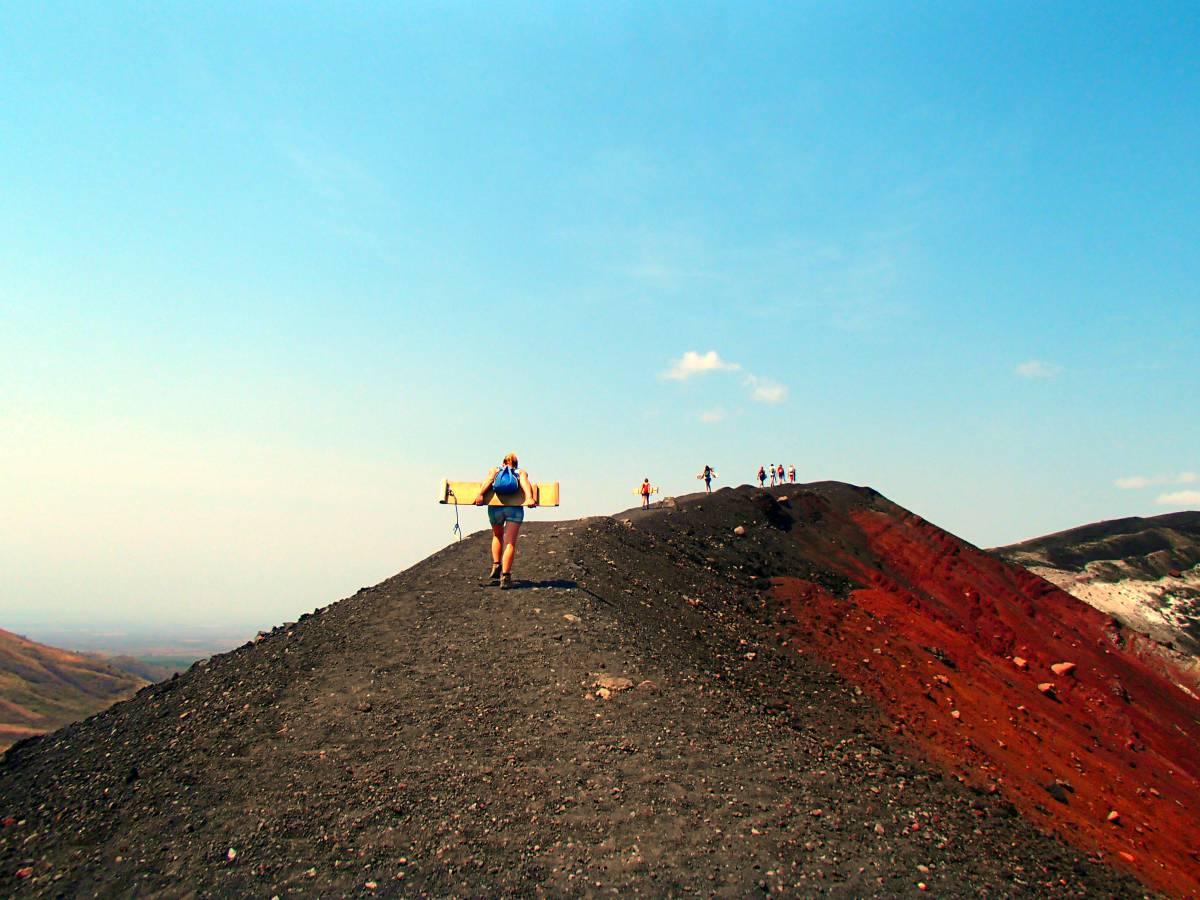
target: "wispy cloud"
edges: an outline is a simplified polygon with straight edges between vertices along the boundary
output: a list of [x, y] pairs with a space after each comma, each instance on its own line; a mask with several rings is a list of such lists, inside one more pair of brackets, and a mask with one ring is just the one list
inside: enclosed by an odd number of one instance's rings
[[379, 194], [382, 190], [381, 184], [366, 168], [356, 161], [339, 153], [291, 144], [285, 144], [279, 148], [281, 154], [290, 164], [295, 174], [320, 196], [332, 200], [340, 200], [350, 195], [370, 196]]
[[671, 380], [685, 380], [695, 375], [716, 371], [738, 371], [741, 365], [723, 360], [717, 352], [711, 350], [703, 354], [693, 351], [687, 351], [679, 358], [673, 361], [670, 367], [664, 372], [662, 377]]
[[393, 211], [393, 201], [386, 183], [361, 162], [308, 136], [292, 134], [278, 134], [274, 141], [275, 150], [286, 163], [284, 169], [308, 196], [302, 221], [357, 250], [373, 256], [390, 265], [398, 264], [400, 256], [395, 249], [405, 241], [401, 235], [378, 230], [371, 224], [393, 220], [394, 216], [381, 214]]
[[[717, 351], [711, 350], [705, 353], [689, 350], [673, 361], [660, 377], [670, 380], [683, 381], [700, 374], [712, 372], [743, 372], [743, 367], [738, 363], [723, 359]], [[789, 394], [786, 386], [772, 379], [745, 371], [740, 383], [748, 390], [750, 399], [758, 403], [776, 404], [784, 402]], [[702, 415], [701, 421], [712, 422], [720, 420], [705, 418], [717, 411], [711, 410]]]
[[1200, 506], [1200, 490], [1185, 490], [1159, 495], [1156, 499], [1156, 503], [1160, 505], [1183, 506]]
[[623, 274], [654, 287], [670, 291], [676, 291], [684, 287], [686, 283], [713, 278], [712, 273], [701, 269], [687, 269], [662, 259], [648, 258], [621, 270]]
[[1117, 488], [1126, 490], [1133, 489], [1139, 489], [1153, 485], [1164, 483], [1160, 480], [1142, 476], [1130, 476], [1118, 478], [1113, 482]]
[[1114, 484], [1118, 489], [1139, 489], [1154, 486], [1173, 484], [1193, 484], [1200, 481], [1200, 474], [1188, 471], [1172, 475], [1162, 475], [1150, 476], [1138, 475], [1122, 477], [1115, 479]]
[[[599, 272], [631, 280], [650, 302], [666, 302], [663, 295], [685, 293], [696, 314], [723, 317], [733, 308], [752, 320], [766, 320], [778, 327], [825, 327], [892, 340], [894, 325], [917, 315], [913, 279], [920, 277], [919, 229], [908, 224], [894, 226], [889, 222], [837, 241], [801, 233], [783, 232], [753, 240], [740, 240], [685, 226], [613, 228], [605, 227], [573, 227], [558, 234], [581, 255], [583, 264], [594, 266]], [[657, 177], [672, 169], [664, 163]], [[644, 188], [639, 202], [646, 204]]]
[[1040, 360], [1033, 359], [1022, 362], [1015, 367], [1014, 374], [1027, 379], [1047, 379], [1055, 377], [1064, 370], [1060, 365]]
[[724, 409], [720, 408], [714, 408], [700, 413], [699, 420], [705, 424], [718, 424], [726, 418], [726, 413]]
[[762, 377], [747, 373], [742, 384], [749, 389], [751, 398], [758, 402], [770, 404], [782, 403], [787, 397], [787, 387], [771, 379]]

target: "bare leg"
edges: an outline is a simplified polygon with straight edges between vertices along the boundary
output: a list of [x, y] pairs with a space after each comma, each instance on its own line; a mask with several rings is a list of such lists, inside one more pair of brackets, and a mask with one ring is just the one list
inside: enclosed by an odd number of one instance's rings
[[[522, 523], [508, 522], [503, 527], [503, 547], [501, 559], [502, 573], [510, 574], [513, 565], [517, 540]], [[497, 546], [498, 540], [494, 535], [493, 546]]]
[[493, 565], [499, 565], [501, 561], [502, 547], [502, 538], [504, 530], [504, 525], [494, 525], [492, 528], [491, 557]]

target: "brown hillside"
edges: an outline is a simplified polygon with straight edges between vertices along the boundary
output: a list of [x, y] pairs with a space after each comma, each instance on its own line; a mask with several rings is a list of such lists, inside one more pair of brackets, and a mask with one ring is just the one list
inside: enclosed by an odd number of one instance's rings
[[0, 629], [0, 749], [31, 735], [54, 730], [68, 723], [80, 720], [132, 695], [147, 682], [96, 657], [50, 647]]
[[1143, 632], [1188, 658], [1191, 669], [1200, 675], [1200, 511], [1186, 511], [1145, 518], [1134, 517], [1094, 523], [996, 549], [991, 551], [1037, 574], [1138, 631]]

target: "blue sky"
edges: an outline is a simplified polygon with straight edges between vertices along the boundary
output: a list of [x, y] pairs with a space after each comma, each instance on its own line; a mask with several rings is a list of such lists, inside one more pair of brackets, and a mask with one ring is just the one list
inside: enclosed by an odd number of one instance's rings
[[[981, 546], [1007, 542], [1098, 519], [1200, 507], [1196, 356], [1200, 315], [1200, 67], [1200, 10], [1192, 3], [961, 3], [929, 4], [203, 4], [7, 4], [0, 12], [0, 620], [35, 633], [39, 622], [273, 623], [378, 581], [447, 543], [454, 515], [431, 501], [440, 477], [474, 477], [510, 448], [536, 477], [562, 481], [567, 517], [622, 510], [642, 476], [682, 493], [707, 461], [734, 485], [768, 462], [795, 463], [803, 481], [833, 478], [868, 485]], [[718, 368], [671, 372], [689, 352]]]

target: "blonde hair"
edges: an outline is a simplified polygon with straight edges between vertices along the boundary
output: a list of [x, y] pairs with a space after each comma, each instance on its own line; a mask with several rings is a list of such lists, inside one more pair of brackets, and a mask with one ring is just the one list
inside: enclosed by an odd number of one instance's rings
[[504, 465], [516, 467], [518, 464], [518, 455], [514, 452], [510, 452], [504, 456], [502, 461]]

